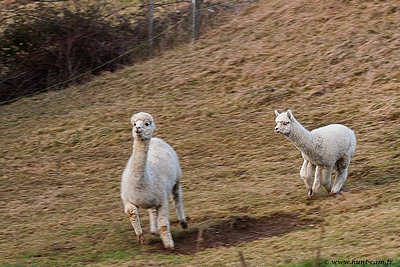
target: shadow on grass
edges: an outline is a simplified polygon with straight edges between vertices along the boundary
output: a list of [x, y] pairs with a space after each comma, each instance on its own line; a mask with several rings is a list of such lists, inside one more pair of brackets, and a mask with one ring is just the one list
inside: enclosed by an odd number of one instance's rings
[[152, 253], [173, 254], [192, 254], [209, 248], [228, 247], [250, 242], [263, 238], [281, 235], [292, 231], [298, 228], [303, 228], [311, 224], [315, 224], [315, 221], [307, 219], [301, 219], [297, 214], [291, 213], [276, 213], [266, 217], [254, 218], [247, 216], [231, 217], [224, 219], [205, 229], [200, 229], [196, 228], [181, 232], [174, 237], [175, 246], [175, 250], [171, 251], [164, 249], [162, 244], [159, 238], [155, 238], [149, 242], [153, 247], [148, 249]]

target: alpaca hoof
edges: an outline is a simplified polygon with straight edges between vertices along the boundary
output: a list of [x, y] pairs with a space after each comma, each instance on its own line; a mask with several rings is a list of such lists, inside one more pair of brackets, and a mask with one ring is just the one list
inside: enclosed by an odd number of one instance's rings
[[313, 190], [311, 189], [309, 189], [308, 194], [308, 199], [310, 199], [313, 195]]
[[143, 233], [141, 234], [137, 237], [138, 242], [140, 245], [144, 244], [144, 237]]
[[159, 236], [159, 233], [157, 232], [151, 232], [150, 234], [153, 236]]
[[341, 191], [340, 189], [338, 192], [336, 192], [333, 190], [331, 190], [329, 194], [331, 196], [339, 194]]
[[186, 221], [181, 221], [180, 223], [182, 228], [185, 229], [189, 228], [188, 227], [188, 225]]
[[172, 251], [173, 250], [175, 250], [175, 247], [174, 246], [170, 247], [172, 246], [166, 246], [165, 248]]

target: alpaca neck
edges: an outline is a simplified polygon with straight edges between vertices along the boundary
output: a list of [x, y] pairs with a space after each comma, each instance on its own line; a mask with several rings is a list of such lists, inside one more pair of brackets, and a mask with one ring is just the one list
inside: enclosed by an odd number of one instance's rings
[[147, 165], [147, 159], [150, 140], [136, 140], [135, 138], [133, 146], [132, 159], [132, 160], [130, 172], [131, 172], [131, 178], [132, 176], [136, 187], [141, 187], [147, 184], [148, 184]]
[[313, 134], [309, 131], [296, 120], [294, 119], [292, 123], [292, 131], [286, 136], [294, 145], [294, 146], [302, 152], [307, 154], [307, 152], [312, 150], [314, 146], [314, 138]]

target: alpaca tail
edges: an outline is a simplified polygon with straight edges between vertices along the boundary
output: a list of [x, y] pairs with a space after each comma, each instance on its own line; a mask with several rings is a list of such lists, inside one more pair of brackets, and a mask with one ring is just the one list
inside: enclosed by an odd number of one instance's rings
[[356, 143], [357, 143], [355, 134], [352, 130], [351, 133], [352, 133], [351, 135], [350, 150], [349, 148], [350, 152], [349, 150], [350, 157], [351, 159], [354, 155], [356, 150]]

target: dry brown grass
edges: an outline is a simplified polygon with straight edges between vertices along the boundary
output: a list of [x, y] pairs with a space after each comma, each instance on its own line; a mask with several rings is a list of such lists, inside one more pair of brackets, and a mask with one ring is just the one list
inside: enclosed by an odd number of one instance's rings
[[[171, 144], [179, 154], [184, 174], [183, 187], [186, 212], [190, 219], [190, 228], [208, 227], [229, 216], [247, 216], [257, 218], [281, 212], [297, 214], [302, 218], [326, 223], [321, 246], [321, 259], [360, 259], [379, 260], [399, 258], [400, 213], [399, 208], [400, 144], [400, 66], [399, 3], [395, 1], [296, 1], [274, 0], [254, 4], [216, 30], [209, 33], [193, 46], [183, 46], [149, 62], [127, 68], [115, 74], [106, 74], [89, 84], [27, 98], [0, 108], [0, 164], [1, 168], [0, 199], [0, 252], [3, 265], [62, 266], [78, 265], [111, 266], [239, 266], [238, 250], [242, 251], [247, 263], [253, 266], [272, 266], [303, 262], [315, 258], [320, 232], [318, 223], [299, 228], [286, 234], [265, 238], [231, 247], [216, 247], [190, 255], [150, 253], [149, 249], [157, 239], [142, 247], [137, 246], [128, 218], [124, 215], [119, 196], [120, 175], [130, 153], [131, 143], [129, 117], [137, 111], [150, 112], [156, 120], [157, 134]], [[358, 145], [343, 192], [334, 198], [321, 191], [312, 201], [305, 200], [306, 190], [298, 174], [302, 161], [298, 151], [283, 137], [274, 133], [274, 109], [281, 111], [290, 107], [301, 122], [310, 129], [330, 123], [344, 123], [357, 133]], [[149, 229], [146, 214], [142, 211], [144, 229]], [[183, 231], [174, 225], [173, 234]]]

